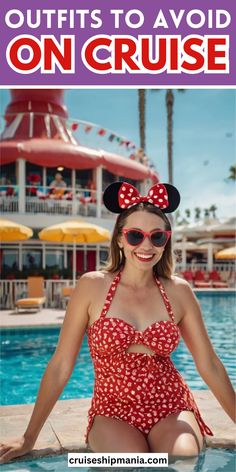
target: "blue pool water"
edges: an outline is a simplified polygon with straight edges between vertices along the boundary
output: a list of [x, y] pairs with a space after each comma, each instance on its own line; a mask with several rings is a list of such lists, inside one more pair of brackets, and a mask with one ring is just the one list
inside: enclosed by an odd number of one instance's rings
[[[35, 401], [41, 378], [47, 364], [55, 350], [59, 334], [59, 328], [46, 329], [2, 330], [1, 337], [1, 405], [32, 403]], [[236, 386], [235, 357], [235, 329], [233, 316], [235, 308], [235, 299], [233, 294], [221, 295], [204, 295], [198, 294], [199, 300], [201, 304], [204, 320], [212, 343], [217, 354], [223, 363], [234, 386]], [[93, 391], [93, 381], [94, 377], [93, 368], [87, 344], [87, 337], [85, 337], [72, 376], [59, 399], [66, 399], [90, 397]], [[171, 357], [176, 366], [187, 382], [191, 389], [204, 389], [208, 388], [197, 372], [191, 355], [182, 341]]]
[[[236, 457], [234, 451], [230, 449], [207, 448], [201, 452], [198, 458], [181, 460], [176, 461], [165, 468], [161, 467], [155, 468], [138, 468], [134, 467], [122, 468], [111, 468], [107, 467], [101, 468], [77, 468], [75, 469], [84, 472], [112, 471], [115, 472], [149, 472], [153, 471], [168, 472], [235, 472], [235, 461]], [[65, 472], [66, 470], [70, 470], [67, 466], [67, 455], [65, 454], [60, 456], [46, 457], [29, 461], [23, 460], [7, 464], [1, 466], [1, 472]]]

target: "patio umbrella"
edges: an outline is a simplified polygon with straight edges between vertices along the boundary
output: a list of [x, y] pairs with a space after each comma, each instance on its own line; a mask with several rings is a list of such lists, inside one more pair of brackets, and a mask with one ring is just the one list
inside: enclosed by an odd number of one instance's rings
[[0, 218], [0, 241], [3, 242], [17, 241], [22, 240], [26, 240], [30, 238], [33, 234], [33, 233], [32, 229], [28, 227], [10, 220], [4, 218]]
[[39, 232], [39, 238], [45, 241], [63, 243], [73, 243], [73, 284], [75, 284], [76, 278], [76, 244], [81, 243], [88, 243], [93, 244], [98, 243], [105, 242], [110, 240], [110, 232], [106, 229], [79, 219], [77, 220], [67, 221], [51, 226], [45, 228]]
[[215, 259], [220, 260], [235, 260], [236, 258], [236, 247], [231, 247], [221, 250], [215, 254]]

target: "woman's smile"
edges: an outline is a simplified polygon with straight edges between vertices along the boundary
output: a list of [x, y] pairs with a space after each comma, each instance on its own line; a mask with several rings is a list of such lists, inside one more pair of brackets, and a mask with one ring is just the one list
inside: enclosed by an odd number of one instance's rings
[[155, 256], [155, 254], [152, 254], [148, 253], [150, 254], [139, 252], [138, 252], [134, 253], [134, 254], [139, 261], [144, 262], [148, 262], [152, 261]]

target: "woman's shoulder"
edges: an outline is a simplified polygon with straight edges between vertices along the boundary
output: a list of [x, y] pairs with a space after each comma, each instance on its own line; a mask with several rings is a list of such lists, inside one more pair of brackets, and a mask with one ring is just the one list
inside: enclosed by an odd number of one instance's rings
[[111, 273], [104, 270], [98, 270], [96, 271], [90, 271], [83, 274], [80, 278], [81, 282], [85, 284], [94, 288], [97, 287], [101, 287], [112, 281], [113, 279], [116, 275], [116, 273]]
[[177, 275], [173, 275], [169, 278], [160, 278], [161, 282], [162, 282], [165, 289], [167, 295], [171, 303], [176, 319], [178, 319], [178, 324], [179, 324], [186, 312], [186, 311], [195, 306], [199, 303], [189, 283], [184, 279]]
[[116, 274], [102, 270], [97, 271], [92, 271], [86, 273], [81, 276], [81, 281], [84, 285], [82, 291], [87, 294], [87, 297], [89, 301], [89, 307], [88, 311], [91, 322], [95, 321], [98, 312], [101, 308], [101, 301], [105, 298], [108, 291]]
[[176, 296], [180, 295], [180, 296], [193, 294], [192, 288], [191, 287], [189, 283], [183, 278], [178, 275], [174, 274], [169, 278], [160, 277], [161, 282], [163, 283], [165, 287], [173, 292]]

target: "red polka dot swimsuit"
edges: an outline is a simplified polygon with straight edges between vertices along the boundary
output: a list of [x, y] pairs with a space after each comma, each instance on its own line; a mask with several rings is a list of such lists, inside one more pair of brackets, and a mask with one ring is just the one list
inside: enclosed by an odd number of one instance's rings
[[[94, 366], [95, 380], [93, 396], [88, 414], [89, 419], [85, 439], [88, 444], [88, 437], [95, 415], [110, 417], [122, 420], [137, 428], [146, 436], [155, 424], [170, 414], [186, 410], [193, 411], [203, 436], [207, 434], [213, 436], [212, 432], [204, 422], [201, 416], [192, 394], [184, 380], [175, 367], [170, 357], [171, 353], [176, 349], [180, 340], [180, 331], [174, 320], [173, 312], [163, 286], [158, 278], [154, 277], [171, 320], [163, 320], [152, 324], [143, 331], [138, 331], [130, 324], [119, 318], [111, 317], [106, 317], [121, 276], [121, 270], [114, 279], [110, 287], [101, 315], [88, 329], [88, 343]], [[127, 352], [128, 347], [136, 343], [142, 344], [152, 350], [155, 354], [149, 354], [137, 352]]]

